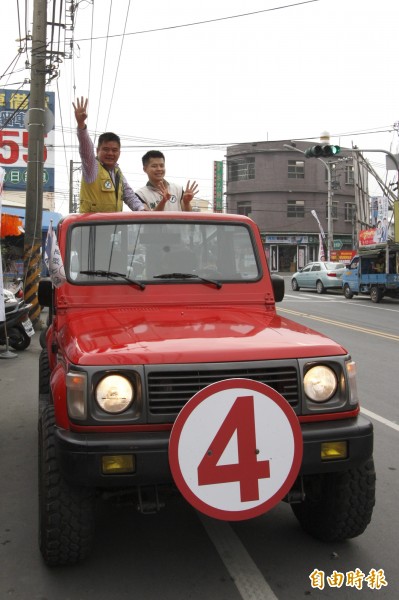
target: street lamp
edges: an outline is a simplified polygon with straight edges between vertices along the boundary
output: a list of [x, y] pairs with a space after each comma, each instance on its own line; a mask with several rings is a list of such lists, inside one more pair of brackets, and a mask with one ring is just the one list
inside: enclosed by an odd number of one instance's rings
[[[333, 248], [333, 239], [332, 206], [332, 183], [331, 168], [329, 164], [317, 155], [313, 156], [324, 164], [327, 170], [327, 236], [327, 258], [330, 262], [331, 255], [331, 251]], [[285, 148], [299, 152], [307, 156], [306, 152], [288, 144], [284, 144]]]

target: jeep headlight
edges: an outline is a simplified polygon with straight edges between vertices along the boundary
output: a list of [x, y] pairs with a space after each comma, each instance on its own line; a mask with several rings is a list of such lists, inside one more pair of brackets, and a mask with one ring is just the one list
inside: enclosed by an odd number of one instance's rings
[[134, 390], [132, 384], [127, 378], [120, 375], [111, 375], [103, 378], [96, 387], [95, 396], [97, 402], [101, 409], [108, 413], [117, 414], [126, 410], [132, 403], [134, 399]]
[[304, 389], [306, 394], [309, 399], [315, 402], [323, 402], [328, 400], [333, 397], [337, 389], [338, 381], [334, 370], [327, 366], [323, 365], [318, 365], [309, 369], [304, 376]]

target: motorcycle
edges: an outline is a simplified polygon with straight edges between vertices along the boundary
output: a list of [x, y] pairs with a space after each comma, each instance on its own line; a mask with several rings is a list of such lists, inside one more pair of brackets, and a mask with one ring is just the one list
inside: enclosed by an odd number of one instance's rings
[[7, 339], [9, 344], [13, 349], [21, 351], [27, 349], [31, 342], [31, 338], [35, 332], [31, 321], [29, 317], [29, 311], [32, 304], [26, 304], [23, 298], [17, 298], [10, 290], [3, 289], [4, 298], [5, 314], [6, 320], [0, 323], [0, 345], [7, 345]]

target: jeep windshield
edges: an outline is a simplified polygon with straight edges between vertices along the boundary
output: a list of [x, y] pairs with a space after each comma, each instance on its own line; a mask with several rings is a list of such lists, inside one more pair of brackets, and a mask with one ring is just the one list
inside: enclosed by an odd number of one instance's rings
[[138, 285], [143, 284], [197, 283], [211, 284], [220, 289], [223, 282], [254, 281], [260, 277], [259, 261], [250, 229], [244, 224], [203, 221], [198, 223], [185, 221], [171, 222], [150, 221], [141, 222], [136, 219], [131, 222], [126, 221], [109, 223], [79, 223], [72, 227], [68, 247], [67, 258], [65, 266], [68, 280], [76, 284], [102, 284], [117, 285], [126, 282]]

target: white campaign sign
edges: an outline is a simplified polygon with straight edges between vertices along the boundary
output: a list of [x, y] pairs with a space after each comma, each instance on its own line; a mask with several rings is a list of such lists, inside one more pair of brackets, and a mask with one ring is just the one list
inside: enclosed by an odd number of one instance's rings
[[280, 501], [292, 486], [298, 473], [302, 457], [302, 436], [297, 418], [287, 401], [274, 390], [266, 385], [246, 379], [232, 379], [213, 384], [196, 394], [184, 407], [178, 417], [172, 430], [169, 453], [170, 463], [175, 482], [187, 500], [204, 513], [217, 518], [228, 520], [244, 519], [264, 513]]

